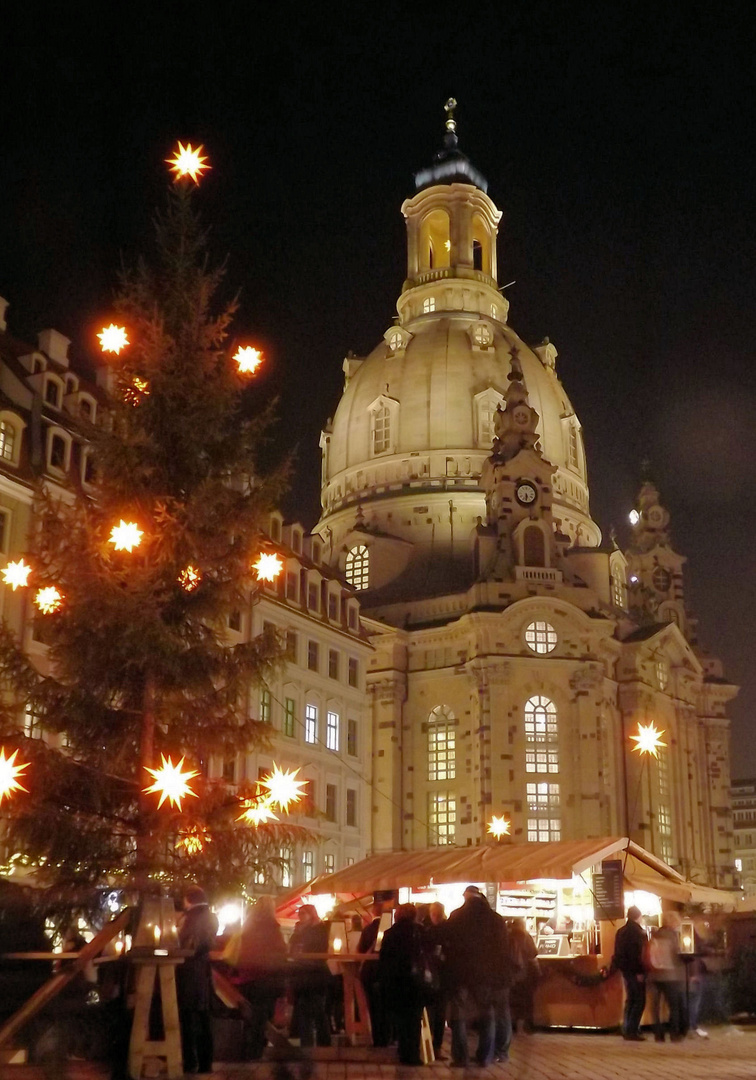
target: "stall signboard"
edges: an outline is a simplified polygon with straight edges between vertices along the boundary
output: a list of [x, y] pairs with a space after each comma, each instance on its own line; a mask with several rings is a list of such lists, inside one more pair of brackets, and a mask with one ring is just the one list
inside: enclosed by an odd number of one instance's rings
[[544, 956], [555, 956], [559, 954], [561, 944], [567, 940], [564, 937], [553, 934], [551, 935], [541, 935], [538, 940], [537, 949], [538, 954]]
[[605, 920], [615, 920], [624, 918], [623, 876], [623, 865], [621, 860], [607, 860], [602, 863], [601, 871], [593, 874], [594, 917], [596, 921]]

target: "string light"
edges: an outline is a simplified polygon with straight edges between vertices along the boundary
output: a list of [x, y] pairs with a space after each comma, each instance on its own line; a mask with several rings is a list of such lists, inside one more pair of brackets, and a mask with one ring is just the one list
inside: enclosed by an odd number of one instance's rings
[[195, 150], [189, 142], [185, 146], [179, 141], [173, 158], [165, 159], [175, 174], [175, 179], [191, 178], [197, 185], [203, 172], [211, 168], [207, 161], [207, 157], [202, 155], [203, 145], [199, 145]]
[[0, 747], [0, 804], [5, 796], [9, 797], [15, 791], [28, 791], [18, 782], [18, 777], [29, 767], [29, 763], [15, 764], [18, 753], [18, 748], [6, 759], [5, 747]]
[[298, 802], [303, 796], [300, 789], [306, 785], [307, 781], [301, 781], [296, 779], [299, 769], [292, 772], [282, 770], [276, 764], [270, 774], [260, 780], [260, 785], [268, 790], [270, 804], [277, 804], [285, 814], [290, 804]]
[[104, 327], [97, 335], [100, 342], [101, 351], [105, 353], [111, 353], [118, 355], [124, 348], [130, 344], [125, 327], [118, 326], [112, 323], [108, 327]]
[[26, 587], [28, 584], [28, 578], [32, 568], [24, 563], [23, 558], [15, 562], [11, 561], [5, 569], [1, 572], [5, 583], [11, 587], [14, 592], [19, 587]]
[[35, 595], [34, 602], [39, 609], [44, 614], [53, 614], [61, 609], [63, 602], [63, 596], [55, 586], [47, 586], [49, 587], [40, 588]]
[[272, 582], [278, 577], [283, 568], [283, 563], [278, 555], [270, 553], [261, 553], [253, 566], [258, 580]]
[[140, 377], [135, 375], [130, 385], [126, 387], [123, 393], [124, 399], [127, 403], [135, 407], [140, 404], [143, 398], [150, 395], [150, 385], [148, 381]]
[[123, 550], [132, 552], [134, 548], [139, 546], [143, 535], [143, 531], [139, 529], [136, 523], [130, 522], [128, 523], [121, 519], [119, 525], [112, 528], [109, 540], [109, 542], [113, 544], [116, 551]]
[[639, 723], [638, 730], [638, 734], [629, 737], [637, 743], [632, 750], [638, 752], [642, 755], [646, 753], [658, 758], [658, 752], [660, 747], [665, 747], [667, 744], [661, 740], [661, 736], [666, 732], [657, 730], [651, 721], [647, 726]]
[[261, 351], [251, 346], [240, 346], [233, 359], [237, 362], [239, 374], [254, 374], [260, 366], [263, 360], [263, 355]]
[[507, 819], [502, 816], [498, 816], [494, 815], [488, 825], [488, 833], [492, 835], [496, 840], [500, 839], [505, 835], [509, 835], [511, 827], [511, 823]]
[[197, 797], [196, 793], [187, 785], [189, 780], [199, 775], [198, 771], [182, 772], [185, 756], [175, 764], [162, 753], [162, 764], [157, 770], [145, 766], [146, 771], [150, 773], [156, 781], [153, 785], [143, 789], [145, 793], [160, 793], [158, 808], [167, 800], [181, 811], [181, 799], [189, 796]]
[[201, 573], [197, 567], [190, 564], [178, 574], [178, 582], [185, 591], [190, 592], [194, 591], [199, 585], [202, 577]]

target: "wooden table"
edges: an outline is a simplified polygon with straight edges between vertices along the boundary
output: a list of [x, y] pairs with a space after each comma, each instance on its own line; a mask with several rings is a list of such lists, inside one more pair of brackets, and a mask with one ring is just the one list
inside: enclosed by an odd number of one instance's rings
[[379, 953], [349, 953], [336, 951], [324, 953], [302, 953], [292, 958], [293, 964], [298, 960], [323, 960], [334, 963], [338, 966], [338, 973], [342, 975], [343, 985], [345, 1033], [351, 1044], [356, 1045], [361, 1042], [372, 1043], [372, 1032], [369, 1008], [364, 988], [359, 975], [362, 964], [374, 962], [379, 959]]

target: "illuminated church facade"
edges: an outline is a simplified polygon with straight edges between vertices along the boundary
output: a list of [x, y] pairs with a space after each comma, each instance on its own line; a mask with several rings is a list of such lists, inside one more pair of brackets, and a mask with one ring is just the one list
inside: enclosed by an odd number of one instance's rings
[[[416, 193], [401, 206], [407, 228], [407, 276], [397, 303], [397, 315], [369, 356], [344, 360], [345, 386], [333, 418], [322, 434], [322, 514], [315, 531], [323, 542], [323, 558], [356, 588], [374, 648], [367, 679], [372, 713], [371, 849], [375, 852], [485, 842], [493, 815], [507, 819], [514, 842], [628, 835], [694, 880], [728, 885], [733, 867], [727, 704], [737, 690], [723, 678], [720, 663], [701, 652], [685, 602], [682, 556], [672, 547], [669, 516], [650, 480], [641, 487], [629, 549], [605, 542], [591, 512], [581, 425], [557, 373], [557, 349], [548, 340], [530, 347], [508, 325], [508, 302], [497, 284], [497, 233], [501, 214], [487, 193], [486, 181], [459, 149], [453, 112], [449, 110], [444, 146], [431, 167], [416, 175]], [[657, 756], [634, 752], [643, 733], [664, 732]]]

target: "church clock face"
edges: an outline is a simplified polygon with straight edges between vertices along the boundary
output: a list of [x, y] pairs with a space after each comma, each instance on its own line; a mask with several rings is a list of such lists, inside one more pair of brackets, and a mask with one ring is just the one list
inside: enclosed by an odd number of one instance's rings
[[517, 484], [515, 494], [516, 498], [519, 503], [524, 506], [528, 506], [533, 504], [537, 497], [537, 492], [535, 487], [530, 481], [522, 481]]
[[652, 577], [652, 581], [654, 588], [657, 592], [668, 593], [671, 585], [671, 575], [664, 567], [657, 567], [654, 571]]

